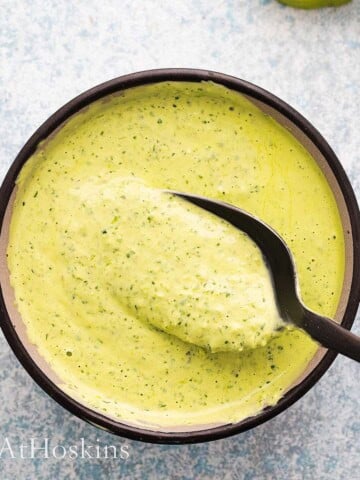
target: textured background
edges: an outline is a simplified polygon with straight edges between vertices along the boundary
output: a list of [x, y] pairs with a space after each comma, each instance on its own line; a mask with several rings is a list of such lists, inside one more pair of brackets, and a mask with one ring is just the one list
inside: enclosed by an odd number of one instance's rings
[[[0, 174], [2, 178], [17, 152], [30, 135], [48, 116], [65, 102], [87, 88], [118, 75], [149, 68], [186, 66], [213, 69], [238, 76], [258, 84], [289, 102], [315, 124], [336, 151], [350, 177], [359, 199], [360, 191], [360, 137], [359, 133], [360, 63], [360, 1], [356, 0], [340, 9], [325, 9], [317, 11], [300, 11], [284, 7], [271, 0], [164, 0], [94, 1], [0, 0]], [[22, 459], [0, 458], [1, 478], [5, 480], [90, 479], [263, 479], [360, 480], [360, 378], [358, 364], [339, 357], [322, 380], [303, 398], [280, 416], [254, 430], [229, 439], [195, 446], [154, 446], [118, 438], [94, 428], [73, 417], [44, 394], [23, 370], [1, 335], [0, 342], [0, 449], [6, 436], [14, 448], [21, 443], [28, 443], [32, 437], [48, 438], [52, 445], [78, 445], [82, 436], [89, 445], [128, 444], [130, 456], [127, 461], [104, 459]], [[359, 318], [355, 324], [355, 331], [360, 332]]]

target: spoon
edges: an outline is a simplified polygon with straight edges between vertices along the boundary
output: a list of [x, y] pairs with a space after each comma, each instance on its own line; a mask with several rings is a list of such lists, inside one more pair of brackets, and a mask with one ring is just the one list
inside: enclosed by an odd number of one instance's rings
[[291, 323], [305, 331], [315, 340], [327, 348], [342, 354], [360, 363], [360, 338], [330, 319], [320, 315], [308, 309], [301, 301], [294, 261], [291, 253], [287, 245], [277, 232], [256, 217], [230, 204], [200, 196], [168, 190], [166, 191], [218, 216], [244, 232], [257, 244], [266, 259], [272, 277], [277, 304], [280, 314], [284, 321]]

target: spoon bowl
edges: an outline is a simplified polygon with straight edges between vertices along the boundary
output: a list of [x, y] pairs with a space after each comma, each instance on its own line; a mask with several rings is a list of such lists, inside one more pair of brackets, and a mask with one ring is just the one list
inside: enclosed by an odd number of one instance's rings
[[233, 205], [220, 201], [187, 193], [174, 191], [167, 191], [223, 219], [244, 232], [258, 245], [264, 256], [272, 278], [277, 305], [281, 316], [285, 322], [291, 323], [305, 331], [315, 340], [327, 348], [342, 354], [360, 363], [360, 338], [330, 319], [320, 315], [308, 309], [301, 300], [295, 265], [290, 249], [278, 233], [259, 219], [245, 211]]

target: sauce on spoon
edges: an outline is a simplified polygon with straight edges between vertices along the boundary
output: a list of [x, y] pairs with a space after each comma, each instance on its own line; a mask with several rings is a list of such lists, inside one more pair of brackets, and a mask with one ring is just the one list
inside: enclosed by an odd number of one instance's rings
[[248, 236], [218, 217], [177, 197], [146, 186], [132, 178], [126, 179], [111, 178], [104, 182], [110, 186], [114, 200], [103, 199], [102, 184], [93, 185], [90, 181], [76, 190], [79, 202], [83, 202], [96, 213], [89, 218], [90, 228], [101, 230], [104, 224], [102, 211], [92, 208], [92, 204], [104, 201], [117, 203], [118, 216], [106, 230], [103, 244], [104, 252], [114, 249], [121, 238], [121, 252], [112, 262], [113, 275], [104, 268], [104, 275], [115, 295], [139, 318], [185, 341], [208, 349], [213, 352], [226, 351], [239, 351], [265, 345], [275, 332], [285, 325], [279, 315], [275, 300], [270, 274], [260, 250]]

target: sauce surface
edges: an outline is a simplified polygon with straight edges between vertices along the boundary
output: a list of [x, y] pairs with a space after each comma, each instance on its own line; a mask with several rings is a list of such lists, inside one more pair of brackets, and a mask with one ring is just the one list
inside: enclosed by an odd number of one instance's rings
[[[148, 319], [171, 332], [173, 320], [180, 321], [178, 307], [172, 309], [169, 298], [177, 305], [184, 299], [183, 287], [196, 280], [189, 278], [195, 268], [199, 274], [198, 283], [192, 284], [195, 293], [202, 286], [199, 306], [184, 305], [186, 314], [192, 311], [206, 322], [211, 318], [203, 314], [214, 295], [200, 281], [216, 270], [220, 275], [235, 274], [230, 233], [222, 222], [202, 211], [166, 197], [159, 201], [157, 189], [181, 190], [227, 201], [255, 214], [279, 232], [291, 248], [297, 267], [302, 297], [309, 308], [333, 317], [340, 297], [344, 272], [344, 247], [342, 227], [334, 198], [317, 164], [292, 135], [241, 95], [211, 83], [168, 82], [134, 88], [97, 102], [69, 121], [51, 138], [42, 144], [20, 173], [10, 229], [8, 262], [18, 308], [27, 327], [29, 337], [64, 383], [63, 388], [76, 398], [104, 413], [129, 422], [166, 427], [238, 421], [276, 402], [303, 371], [317, 349], [315, 343], [299, 330], [285, 330], [265, 346], [252, 350], [216, 353], [188, 343], [151, 326]], [[223, 288], [226, 283], [219, 277], [215, 286], [220, 296], [218, 318], [222, 318], [221, 310], [234, 296]], [[196, 254], [196, 241], [207, 256], [206, 267], [202, 267]], [[261, 255], [255, 246], [247, 244], [247, 251], [254, 247], [252, 259], [261, 271]], [[221, 351], [228, 339], [219, 336], [209, 348]], [[212, 240], [208, 243], [198, 235], [204, 225]], [[266, 294], [267, 312], [271, 310], [273, 296]], [[163, 260], [170, 268], [167, 282], [164, 266], [155, 262]], [[185, 252], [192, 252], [186, 263], [180, 260]], [[157, 214], [153, 209], [155, 200], [161, 206]], [[170, 209], [171, 215], [162, 216], [160, 211]], [[176, 236], [175, 222], [183, 225]], [[257, 302], [254, 311], [262, 307]]]
[[[134, 177], [118, 177], [111, 173], [90, 178], [71, 191], [74, 202], [82, 206], [75, 223], [69, 224], [66, 219], [64, 226], [72, 239], [79, 238], [79, 231], [88, 231], [86, 242], [98, 244], [98, 252], [92, 261], [103, 268], [94, 275], [86, 278], [101, 285], [101, 291], [114, 295], [120, 305], [138, 318], [185, 341], [204, 347], [211, 351], [238, 351], [263, 345], [285, 325], [278, 313], [270, 275], [260, 250], [248, 236], [223, 220], [177, 197], [149, 187]], [[81, 258], [78, 251], [84, 247], [78, 241], [71, 249], [68, 261], [72, 263], [74, 258]], [[111, 262], [103, 260], [112, 252]]]

